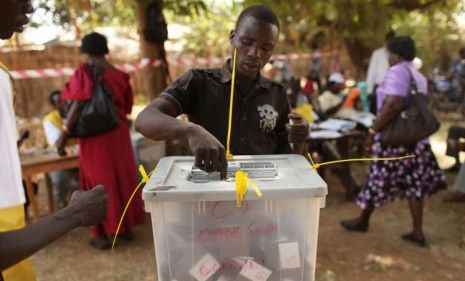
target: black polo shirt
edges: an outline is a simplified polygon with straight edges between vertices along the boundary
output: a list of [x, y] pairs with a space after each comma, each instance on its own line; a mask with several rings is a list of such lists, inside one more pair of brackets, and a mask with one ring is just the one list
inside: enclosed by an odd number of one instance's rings
[[[289, 106], [284, 87], [280, 84], [265, 78], [259, 74], [253, 82], [250, 94], [246, 95], [239, 90], [236, 81], [233, 105], [233, 116], [231, 138], [231, 154], [236, 155], [249, 155], [274, 154], [280, 151], [291, 152], [286, 126], [288, 122]], [[213, 135], [226, 147], [231, 80], [231, 70], [229, 60], [221, 68], [209, 69], [192, 69], [185, 73], [170, 85], [161, 95], [178, 106], [179, 114], [187, 114], [190, 121], [203, 127]]]

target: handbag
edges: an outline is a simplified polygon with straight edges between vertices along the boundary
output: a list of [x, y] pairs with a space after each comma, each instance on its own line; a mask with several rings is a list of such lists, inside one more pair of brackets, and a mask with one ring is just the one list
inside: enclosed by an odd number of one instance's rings
[[103, 68], [97, 65], [93, 64], [90, 66], [93, 78], [94, 86], [93, 92], [90, 100], [86, 101], [78, 110], [79, 117], [74, 125], [70, 130], [70, 137], [85, 137], [100, 134], [117, 128], [119, 123], [119, 115], [116, 107], [112, 99], [112, 94], [105, 86], [103, 80]]
[[389, 145], [412, 145], [428, 137], [437, 131], [441, 125], [429, 107], [426, 95], [419, 91], [417, 84], [409, 67], [408, 69], [410, 74], [410, 99], [401, 112], [382, 129], [380, 133], [381, 139], [381, 143]]

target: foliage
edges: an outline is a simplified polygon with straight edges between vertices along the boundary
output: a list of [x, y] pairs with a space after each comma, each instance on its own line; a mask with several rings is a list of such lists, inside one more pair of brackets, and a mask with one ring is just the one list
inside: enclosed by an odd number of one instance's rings
[[179, 42], [182, 46], [183, 53], [194, 54], [202, 56], [223, 56], [229, 53], [229, 33], [234, 27], [235, 22], [243, 6], [239, 3], [232, 2], [228, 4], [221, 1], [209, 1], [209, 9], [204, 13], [202, 17], [191, 17], [187, 16], [181, 17], [170, 11], [166, 12], [168, 22], [175, 22], [190, 27], [189, 32], [184, 34], [183, 38]]
[[[127, 27], [135, 29], [136, 25], [136, 8], [137, 4], [146, 5], [153, 1], [149, 0], [113, 0], [109, 1], [103, 0], [55, 0], [54, 2], [46, 0], [39, 0], [39, 8], [43, 8], [53, 14], [54, 22], [68, 29], [75, 25], [79, 26], [80, 30], [87, 31], [99, 26], [114, 26]], [[163, 5], [164, 11], [172, 11], [174, 14], [184, 16], [198, 16], [207, 8], [202, 0], [163, 0]]]
[[[314, 43], [325, 43], [336, 44], [342, 41], [347, 47], [353, 63], [360, 68], [359, 75], [364, 72], [369, 56], [373, 50], [383, 44], [384, 35], [389, 28], [397, 29], [398, 34], [406, 34], [413, 35], [418, 42], [420, 54], [427, 57], [426, 63], [434, 63], [437, 59], [429, 57], [432, 52], [426, 52], [432, 45], [427, 43], [432, 30], [436, 38], [435, 42], [444, 42], [443, 45], [447, 45], [449, 33], [458, 34], [458, 28], [452, 15], [462, 9], [461, 0], [327, 0], [323, 1], [297, 0], [290, 6], [287, 1], [271, 0], [258, 1], [254, 0], [245, 0], [246, 6], [254, 4], [264, 4], [272, 8], [277, 14], [280, 19], [283, 33], [282, 44], [284, 48], [299, 49], [310, 49]], [[440, 19], [440, 25], [435, 26], [437, 19]]]

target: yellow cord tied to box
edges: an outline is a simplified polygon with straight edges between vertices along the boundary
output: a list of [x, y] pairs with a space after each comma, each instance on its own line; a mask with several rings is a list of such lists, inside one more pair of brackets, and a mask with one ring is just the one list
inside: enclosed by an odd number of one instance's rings
[[131, 195], [125, 207], [119, 222], [113, 241], [111, 250], [113, 251], [117, 238], [119, 232], [123, 221], [127, 211], [133, 199], [137, 192], [142, 186], [143, 184], [147, 183], [150, 177], [155, 171], [156, 170], [154, 170], [148, 174], [146, 172], [143, 166], [139, 164], [139, 171], [142, 177], [141, 181], [137, 186]]
[[395, 157], [375, 158], [356, 158], [346, 159], [331, 161], [320, 163], [314, 163], [310, 153], [308, 153], [308, 155], [311, 165], [312, 170], [316, 170], [320, 167], [322, 166], [336, 164], [350, 162], [374, 161], [394, 161], [401, 160], [409, 158], [413, 158], [417, 156], [413, 155], [408, 155], [399, 157]]
[[233, 58], [232, 73], [231, 80], [230, 101], [229, 109], [228, 128], [227, 134], [226, 153], [226, 159], [228, 160], [232, 160], [232, 156], [230, 149], [230, 143], [232, 127], [232, 118], [233, 112], [234, 94], [235, 77], [236, 69], [236, 49], [234, 49]]
[[248, 190], [247, 186], [250, 185], [254, 190], [258, 197], [262, 197], [262, 194], [260, 190], [253, 180], [249, 178], [247, 173], [242, 171], [238, 171], [235, 173], [236, 187], [236, 199], [238, 209], [242, 206], [242, 202], [245, 201], [245, 196], [248, 191]]

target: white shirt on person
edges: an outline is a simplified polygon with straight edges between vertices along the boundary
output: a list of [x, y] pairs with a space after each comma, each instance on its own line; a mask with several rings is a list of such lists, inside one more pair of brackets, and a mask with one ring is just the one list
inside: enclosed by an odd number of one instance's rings
[[16, 139], [17, 133], [15, 116], [13, 104], [13, 94], [12, 87], [9, 75], [4, 71], [0, 69], [0, 153], [1, 157], [0, 166], [0, 208], [7, 208], [25, 204], [25, 197], [24, 190], [22, 185], [21, 168]]
[[318, 100], [322, 111], [325, 112], [331, 109], [332, 108], [337, 106], [342, 103], [343, 99], [344, 98], [340, 95], [333, 94], [330, 90], [325, 90], [318, 98]]
[[367, 73], [366, 78], [367, 85], [367, 89], [368, 93], [373, 93], [375, 85], [379, 85], [383, 80], [386, 74], [390, 67], [388, 59], [389, 54], [386, 47], [376, 49], [371, 56]]

